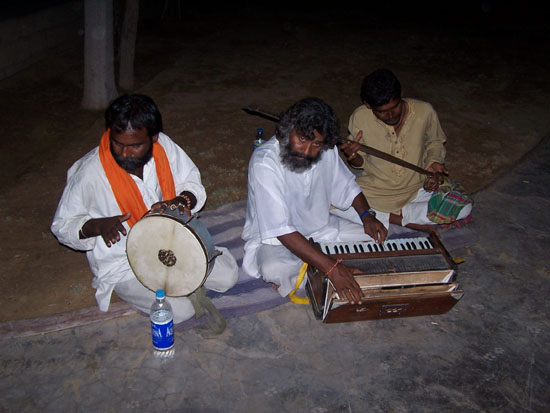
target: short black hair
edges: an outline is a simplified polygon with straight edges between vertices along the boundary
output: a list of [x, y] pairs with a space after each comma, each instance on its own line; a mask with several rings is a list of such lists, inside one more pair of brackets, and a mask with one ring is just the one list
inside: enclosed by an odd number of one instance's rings
[[161, 114], [153, 100], [148, 96], [140, 94], [134, 94], [130, 95], [126, 94], [115, 99], [105, 111], [105, 116], [106, 128], [109, 128], [116, 133], [122, 133], [129, 129], [139, 129], [146, 128], [148, 136], [151, 137], [162, 131], [163, 127]]
[[339, 122], [332, 108], [319, 98], [309, 97], [300, 100], [291, 106], [281, 117], [275, 131], [276, 136], [281, 139], [288, 139], [292, 130], [295, 129], [308, 139], [313, 140], [315, 137], [313, 131], [315, 130], [325, 138], [324, 145], [325, 148], [332, 148], [339, 141]]
[[361, 86], [361, 100], [371, 106], [377, 107], [387, 104], [391, 99], [401, 97], [401, 93], [402, 91], [400, 82], [391, 70], [385, 68], [381, 68], [374, 71], [365, 77]]

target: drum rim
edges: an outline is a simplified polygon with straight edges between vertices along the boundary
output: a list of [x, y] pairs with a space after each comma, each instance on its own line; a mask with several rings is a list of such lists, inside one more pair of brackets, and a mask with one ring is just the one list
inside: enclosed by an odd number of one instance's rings
[[[198, 240], [201, 247], [207, 263], [205, 272], [202, 280], [199, 286], [192, 291], [187, 294], [179, 295], [174, 295], [166, 294], [167, 296], [174, 297], [186, 297], [192, 294], [204, 285], [208, 277], [209, 261], [208, 251], [204, 242], [195, 230], [189, 225], [186, 224], [196, 217], [192, 216], [185, 222], [169, 214], [157, 213], [150, 213], [145, 215], [139, 220], [134, 225], [134, 226], [144, 219], [151, 217], [162, 217], [171, 219], [184, 226], [191, 231], [192, 235]], [[128, 255], [128, 244], [130, 237], [132, 227], [128, 233], [128, 235], [126, 238], [126, 253], [130, 267], [134, 275], [139, 282], [146, 288], [151, 291], [155, 292], [154, 290], [145, 284], [137, 274]]]

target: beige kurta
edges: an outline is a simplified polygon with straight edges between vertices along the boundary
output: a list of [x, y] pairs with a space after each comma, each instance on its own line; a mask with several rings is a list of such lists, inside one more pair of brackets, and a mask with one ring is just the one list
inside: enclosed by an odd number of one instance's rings
[[[444, 163], [446, 152], [444, 146], [446, 137], [442, 129], [437, 115], [432, 106], [428, 103], [412, 99], [404, 99], [408, 105], [408, 113], [399, 135], [395, 133], [394, 127], [386, 124], [374, 116], [372, 110], [363, 105], [357, 108], [350, 117], [348, 129], [351, 135], [350, 139], [356, 136], [359, 131], [363, 132], [361, 143], [387, 153], [423, 168], [427, 168], [434, 162]], [[423, 185], [425, 176], [406, 168], [358, 151], [363, 158], [363, 174], [357, 180], [371, 207], [380, 211], [399, 214], [402, 207], [414, 199], [418, 191]]]

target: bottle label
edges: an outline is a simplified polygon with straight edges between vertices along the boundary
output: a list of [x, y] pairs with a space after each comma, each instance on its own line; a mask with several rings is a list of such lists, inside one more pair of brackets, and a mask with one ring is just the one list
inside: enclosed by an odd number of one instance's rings
[[153, 347], [158, 350], [167, 350], [173, 347], [174, 343], [173, 320], [171, 319], [164, 323], [156, 323], [151, 320], [152, 333], [152, 337]]

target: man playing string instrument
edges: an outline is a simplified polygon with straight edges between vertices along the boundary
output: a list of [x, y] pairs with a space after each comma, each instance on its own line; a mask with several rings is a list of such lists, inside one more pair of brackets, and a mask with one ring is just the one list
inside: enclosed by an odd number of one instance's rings
[[[255, 150], [249, 164], [247, 213], [242, 236], [245, 241], [243, 268], [249, 275], [262, 278], [275, 285], [280, 295], [284, 297], [294, 290], [301, 266], [305, 262], [324, 272], [333, 283], [338, 293], [353, 303], [361, 301], [361, 290], [353, 276], [354, 270], [318, 250], [309, 240], [328, 241], [374, 240], [378, 242], [384, 241], [387, 232], [383, 225], [375, 218], [354, 176], [341, 159], [335, 146], [338, 139], [339, 125], [332, 108], [318, 98], [305, 98], [296, 103], [282, 115], [276, 129], [275, 136]], [[337, 208], [347, 209], [351, 207], [361, 224], [355, 224], [330, 214], [331, 205]]]
[[[114, 100], [105, 112], [106, 128], [99, 145], [74, 164], [68, 171], [66, 186], [54, 217], [51, 230], [60, 242], [74, 249], [85, 251], [94, 277], [91, 285], [96, 289], [96, 300], [101, 311], [108, 311], [112, 292], [139, 310], [147, 314], [156, 294], [143, 286], [132, 271], [127, 258], [125, 237], [130, 229], [150, 208], [152, 212], [162, 213], [168, 208], [189, 215], [200, 210], [206, 202], [206, 193], [201, 181], [199, 170], [183, 150], [162, 131], [162, 117], [156, 105], [150, 97], [136, 94], [122, 96]], [[235, 260], [228, 250], [222, 247], [217, 247], [222, 253], [216, 260], [211, 272], [205, 283], [205, 287], [222, 293], [237, 283], [238, 269]], [[175, 324], [194, 316], [195, 310], [187, 297], [168, 298], [173, 308]]]
[[[447, 224], [469, 217], [472, 209], [471, 199], [457, 191], [455, 182], [443, 184], [448, 171], [444, 164], [446, 152], [444, 145], [446, 137], [441, 127], [437, 114], [429, 103], [402, 97], [401, 83], [389, 69], [378, 69], [364, 78], [361, 88], [361, 98], [364, 103], [351, 114], [349, 121], [350, 139], [356, 142], [343, 144], [341, 148], [350, 166], [354, 168], [363, 168], [363, 174], [356, 179], [376, 215], [388, 229], [390, 223], [428, 231], [433, 228], [434, 223]], [[434, 176], [428, 178], [412, 170], [376, 157], [359, 152], [359, 143], [392, 155], [434, 173]], [[334, 212], [356, 222], [354, 211]]]

